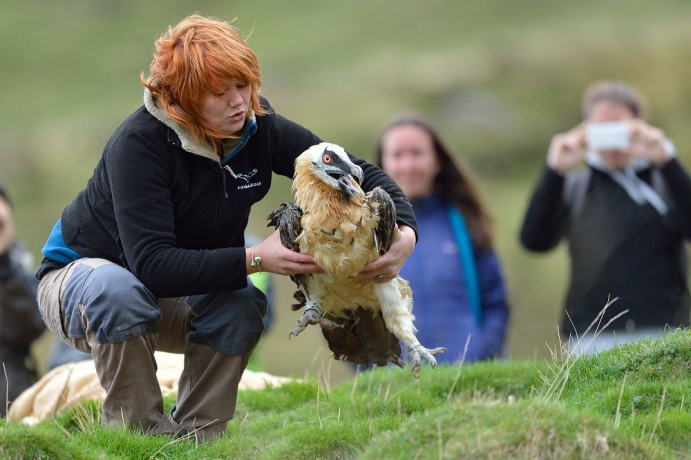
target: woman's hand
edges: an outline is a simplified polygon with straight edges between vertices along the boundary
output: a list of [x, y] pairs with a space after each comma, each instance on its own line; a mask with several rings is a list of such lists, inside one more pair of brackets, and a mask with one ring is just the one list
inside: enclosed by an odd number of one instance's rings
[[633, 157], [646, 159], [652, 164], [658, 166], [662, 166], [672, 159], [672, 155], [665, 146], [665, 142], [666, 136], [662, 130], [652, 126], [642, 119], [635, 119], [629, 121], [631, 141], [630, 151]]
[[250, 274], [260, 271], [273, 273], [281, 275], [292, 275], [304, 273], [324, 273], [322, 269], [314, 263], [314, 257], [308, 254], [304, 254], [289, 250], [283, 246], [280, 240], [280, 235], [277, 229], [265, 240], [254, 247], [254, 257], [258, 257], [262, 258], [257, 267], [251, 265], [252, 257], [252, 248], [246, 248], [246, 261], [247, 273]]
[[413, 251], [416, 240], [415, 233], [412, 228], [405, 225], [399, 225], [397, 224], [394, 229], [394, 233], [391, 246], [386, 253], [364, 267], [361, 273], [357, 275], [354, 279], [369, 279], [377, 283], [386, 282], [397, 276], [403, 264]]
[[586, 153], [584, 124], [580, 124], [567, 133], [558, 134], [553, 137], [550, 144], [546, 161], [548, 166], [559, 174], [563, 174], [583, 160]]

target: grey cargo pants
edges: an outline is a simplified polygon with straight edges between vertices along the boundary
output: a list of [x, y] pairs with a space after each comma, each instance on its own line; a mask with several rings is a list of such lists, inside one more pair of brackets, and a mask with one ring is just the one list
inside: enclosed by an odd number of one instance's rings
[[[125, 425], [152, 434], [192, 433], [201, 438], [213, 438], [226, 431], [228, 422], [234, 416], [239, 382], [251, 355], [263, 332], [263, 317], [267, 310], [266, 296], [249, 282], [248, 287], [237, 291], [191, 297], [156, 299], [130, 271], [103, 259], [84, 258], [44, 275], [38, 289], [38, 302], [44, 322], [58, 338], [75, 348], [92, 354], [101, 385], [106, 391], [102, 414], [104, 426]], [[169, 417], [164, 414], [163, 401], [156, 374], [155, 350], [185, 354], [184, 368], [180, 378], [176, 405]]]

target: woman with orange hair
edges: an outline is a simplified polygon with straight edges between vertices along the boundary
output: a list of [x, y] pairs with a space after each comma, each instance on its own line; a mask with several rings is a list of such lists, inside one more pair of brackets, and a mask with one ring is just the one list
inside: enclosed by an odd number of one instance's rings
[[[305, 128], [277, 114], [259, 93], [261, 82], [257, 59], [238, 32], [228, 23], [194, 15], [167, 30], [157, 41], [149, 75], [142, 77], [145, 103], [122, 123], [109, 140], [90, 180], [58, 220], [43, 250], [45, 258], [39, 271], [39, 306], [48, 328], [62, 341], [93, 356], [100, 381], [107, 393], [103, 406], [103, 423], [107, 426], [122, 424], [153, 434], [192, 433], [206, 439], [222, 434], [234, 415], [238, 383], [263, 330], [267, 304], [265, 296], [248, 281], [248, 275], [260, 271], [286, 275], [321, 272], [311, 256], [284, 249], [277, 232], [254, 247], [244, 249], [244, 234], [252, 205], [264, 198], [270, 187], [273, 173], [292, 178], [296, 156], [322, 140]], [[363, 190], [381, 186], [395, 194], [398, 228], [390, 251], [367, 266], [360, 276], [372, 278], [379, 274], [395, 277], [416, 243], [416, 223], [412, 208], [393, 181], [377, 167], [353, 157], [364, 172]], [[166, 416], [156, 375], [155, 350], [185, 354], [176, 407]]]

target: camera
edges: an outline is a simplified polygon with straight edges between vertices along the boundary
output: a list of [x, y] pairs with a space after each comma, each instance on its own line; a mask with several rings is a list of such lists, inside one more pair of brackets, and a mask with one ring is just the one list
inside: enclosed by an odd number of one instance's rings
[[625, 148], [630, 145], [630, 134], [628, 125], [624, 122], [606, 122], [589, 124], [586, 129], [586, 143], [589, 149], [600, 151], [607, 150], [617, 150]]

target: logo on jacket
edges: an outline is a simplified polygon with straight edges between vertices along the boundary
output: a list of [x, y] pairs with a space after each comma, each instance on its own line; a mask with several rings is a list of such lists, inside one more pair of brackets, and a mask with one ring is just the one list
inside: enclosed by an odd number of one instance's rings
[[258, 170], [256, 168], [247, 173], [239, 173], [234, 175], [235, 178], [243, 180], [245, 183], [244, 185], [240, 185], [236, 188], [239, 190], [247, 189], [255, 187], [261, 186], [261, 181], [255, 182], [250, 182], [250, 179], [257, 174]]
[[245, 183], [249, 183], [249, 181], [258, 171], [256, 168], [246, 174], [240, 173], [241, 174], [236, 174], [237, 178], [241, 179], [245, 181]]

